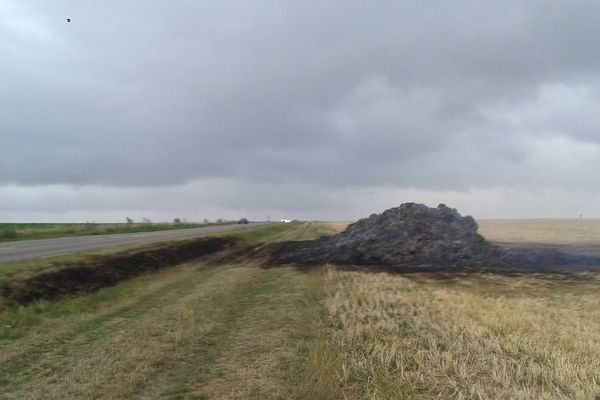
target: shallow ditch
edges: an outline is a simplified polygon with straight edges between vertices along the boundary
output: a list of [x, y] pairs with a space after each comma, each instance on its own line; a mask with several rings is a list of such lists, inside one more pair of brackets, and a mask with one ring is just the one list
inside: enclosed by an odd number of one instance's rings
[[29, 304], [42, 299], [53, 300], [69, 295], [90, 293], [149, 272], [176, 265], [204, 256], [216, 253], [234, 247], [240, 240], [232, 237], [209, 237], [170, 243], [155, 247], [121, 252], [111, 255], [97, 256], [81, 261], [67, 263], [49, 271], [43, 272], [27, 277], [16, 277], [1, 283], [0, 292], [2, 296], [19, 304]]

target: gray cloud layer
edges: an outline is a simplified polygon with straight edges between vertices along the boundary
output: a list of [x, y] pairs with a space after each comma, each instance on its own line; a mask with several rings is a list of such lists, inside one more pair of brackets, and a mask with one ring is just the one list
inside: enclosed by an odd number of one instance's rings
[[0, 184], [31, 185], [66, 184], [122, 187], [180, 185], [199, 179], [228, 179], [248, 184], [300, 184], [336, 190], [377, 185], [430, 190], [462, 190], [498, 187], [600, 189], [600, 136], [597, 131], [600, 121], [600, 54], [596, 49], [600, 31], [600, 3], [592, 1], [419, 2], [409, 1], [260, 1], [173, 1], [32, 2], [10, 1], [0, 4], [0, 136], [3, 150], [0, 160]]

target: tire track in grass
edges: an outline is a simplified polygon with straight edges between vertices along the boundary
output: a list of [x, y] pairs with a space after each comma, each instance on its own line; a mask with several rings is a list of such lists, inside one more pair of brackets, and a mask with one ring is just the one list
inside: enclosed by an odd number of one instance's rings
[[186, 353], [188, 347], [197, 340], [205, 341], [204, 336], [213, 330], [218, 321], [214, 314], [228, 298], [232, 297], [240, 285], [252, 278], [253, 272], [248, 268], [233, 270], [225, 267], [217, 270], [208, 279], [195, 286], [193, 275], [183, 276], [182, 280], [192, 283], [192, 290], [186, 295], [174, 288], [173, 296], [158, 304], [155, 312], [150, 312], [129, 320], [129, 325], [123, 329], [112, 332], [104, 332], [89, 341], [62, 348], [63, 352], [55, 352], [51, 358], [46, 357], [45, 361], [62, 361], [61, 365], [54, 365], [50, 373], [37, 375], [10, 392], [11, 398], [18, 399], [23, 397], [45, 399], [80, 398], [101, 399], [129, 399], [139, 388], [143, 388], [154, 373], [169, 366], [177, 358], [180, 351]]
[[[213, 333], [220, 326], [221, 307], [227, 306], [227, 299], [235, 297], [241, 286], [254, 279], [254, 271], [247, 268], [235, 268], [225, 267], [208, 282], [186, 298], [162, 309], [160, 313], [139, 323], [121, 336], [105, 340], [99, 344], [101, 358], [93, 357], [81, 369], [81, 364], [69, 374], [70, 380], [85, 382], [90, 376], [96, 376], [97, 384], [90, 388], [83, 385], [78, 393], [90, 393], [96, 398], [130, 399], [140, 390], [152, 384], [156, 376], [163, 372], [172, 370], [174, 365], [179, 365], [183, 357], [190, 353], [191, 349], [198, 345], [204, 345], [211, 340]], [[114, 379], [125, 380], [116, 391], [112, 385]]]
[[[214, 314], [219, 316], [215, 328], [206, 334], [201, 341], [197, 342], [169, 368], [161, 370], [150, 380], [151, 384], [139, 392], [137, 398], [161, 398], [170, 399], [193, 398], [206, 398], [205, 386], [216, 379], [238, 368], [242, 369], [250, 363], [258, 367], [262, 350], [266, 350], [265, 345], [271, 347], [272, 355], [282, 351], [293, 352], [297, 348], [287, 341], [287, 348], [282, 344], [286, 341], [279, 337], [277, 342], [264, 342], [265, 338], [274, 338], [272, 330], [280, 330], [276, 324], [286, 321], [286, 317], [280, 313], [296, 311], [290, 305], [290, 299], [298, 295], [298, 282], [290, 271], [253, 269], [252, 278], [242, 283], [234, 293], [222, 303], [220, 308]], [[243, 354], [236, 354], [241, 344], [248, 351]], [[240, 364], [231, 365], [231, 360]], [[244, 385], [248, 382], [236, 382]], [[287, 333], [282, 333], [288, 340]]]
[[297, 223], [288, 230], [284, 232], [283, 236], [278, 238], [278, 241], [282, 241], [301, 240], [301, 238], [308, 228], [308, 226], [311, 224], [307, 222], [303, 222], [301, 223]]
[[[46, 301], [26, 308], [18, 308], [3, 318], [2, 323], [9, 328], [0, 335], [0, 365], [5, 364], [14, 358], [24, 356], [29, 349], [39, 346], [39, 342], [47, 342], [51, 340], [66, 340], [74, 334], [73, 325], [84, 326], [89, 324], [94, 326], [147, 302], [150, 299], [170, 290], [169, 284], [178, 279], [178, 274], [165, 274], [159, 275], [148, 275], [129, 281], [118, 286], [107, 288], [88, 296], [65, 299], [59, 302]], [[19, 348], [21, 352], [11, 352], [11, 346]], [[101, 309], [103, 303], [110, 303], [105, 307]]]
[[[13, 354], [11, 358], [0, 365], [0, 394], [3, 381], [8, 381], [12, 386], [17, 386], [31, 379], [37, 373], [47, 373], [47, 366], [43, 365], [43, 359], [50, 360], [51, 364], [56, 362], [57, 358], [64, 358], [69, 352], [69, 348], [90, 344], [102, 336], [127, 327], [134, 320], [149, 312], [160, 309], [160, 304], [167, 304], [176, 298], [193, 291], [197, 284], [210, 279], [215, 272], [211, 270], [204, 271], [171, 271], [154, 276], [150, 279], [166, 280], [167, 284], [158, 286], [155, 291], [145, 293], [125, 305], [110, 312], [80, 323], [56, 336], [48, 336], [38, 343], [33, 343], [21, 353]], [[140, 282], [132, 282], [133, 285], [142, 285], [146, 288], [147, 280], [145, 279]], [[189, 279], [190, 272], [195, 279]], [[175, 276], [170, 276], [170, 272], [175, 272]], [[96, 293], [89, 296], [97, 296]], [[61, 303], [55, 306], [60, 307]]]
[[190, 394], [199, 397], [225, 399], [283, 399], [302, 398], [303, 391], [302, 386], [307, 378], [303, 370], [309, 347], [316, 338], [322, 322], [316, 317], [322, 308], [319, 299], [322, 294], [321, 277], [317, 274], [310, 275], [298, 272], [290, 268], [267, 270], [265, 279], [270, 279], [273, 289], [266, 294], [258, 297], [255, 305], [240, 318], [235, 330], [225, 340], [223, 349], [206, 377], [190, 386]]
[[265, 243], [272, 243], [287, 240], [289, 240], [285, 238], [290, 235], [290, 232], [292, 232], [297, 228], [295, 227], [291, 227], [275, 235], [268, 239]]
[[312, 223], [310, 222], [308, 222], [304, 224], [304, 229], [297, 235], [297, 239], [295, 240], [306, 240], [306, 236], [310, 234], [311, 226], [312, 228]]

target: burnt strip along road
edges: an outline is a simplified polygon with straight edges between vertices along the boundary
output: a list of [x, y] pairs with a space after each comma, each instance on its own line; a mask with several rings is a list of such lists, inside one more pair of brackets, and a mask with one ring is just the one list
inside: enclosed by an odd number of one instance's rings
[[0, 243], [0, 264], [4, 264], [24, 260], [54, 256], [83, 251], [101, 249], [116, 246], [142, 244], [199, 236], [207, 234], [254, 228], [268, 223], [252, 223], [245, 225], [232, 225], [210, 226], [197, 228], [135, 233], [127, 234], [103, 235], [69, 237], [54, 239], [31, 240]]

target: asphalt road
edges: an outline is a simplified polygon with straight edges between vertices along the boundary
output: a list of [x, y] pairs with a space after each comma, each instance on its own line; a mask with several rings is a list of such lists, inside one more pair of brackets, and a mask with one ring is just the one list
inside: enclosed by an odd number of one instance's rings
[[197, 228], [123, 234], [69, 237], [54, 239], [31, 240], [0, 243], [0, 264], [3, 264], [37, 258], [54, 256], [85, 251], [94, 250], [123, 245], [130, 245], [145, 244], [175, 239], [192, 237], [215, 233], [254, 228], [268, 223], [252, 223], [245, 225], [226, 225]]

